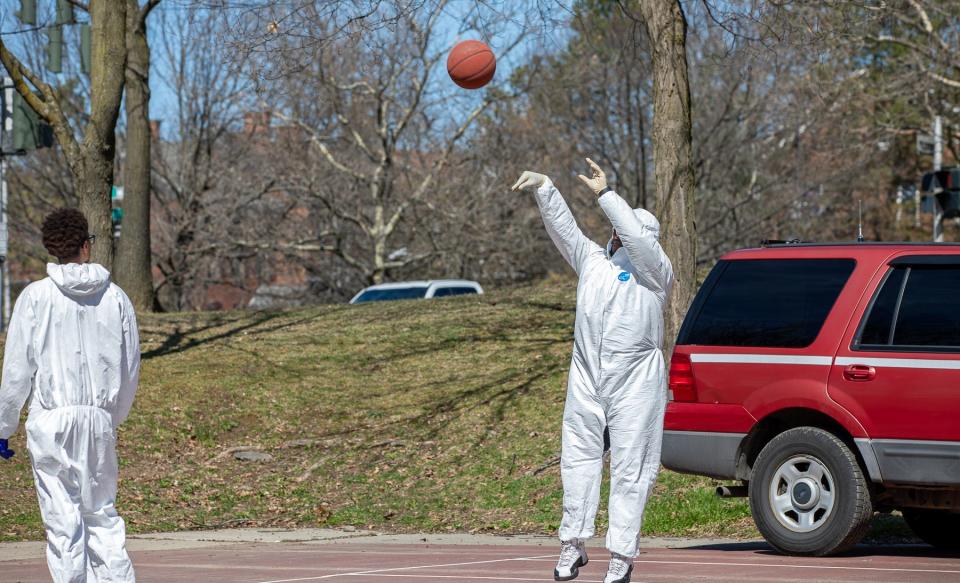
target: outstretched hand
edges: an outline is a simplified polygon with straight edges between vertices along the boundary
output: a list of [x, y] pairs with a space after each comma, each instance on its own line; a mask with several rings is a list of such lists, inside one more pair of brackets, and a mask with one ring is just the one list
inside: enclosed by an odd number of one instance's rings
[[511, 188], [512, 192], [530, 187], [538, 188], [544, 184], [548, 177], [545, 175], [529, 171], [524, 171], [516, 182]]
[[587, 157], [586, 162], [591, 166], [592, 174], [590, 178], [583, 175], [578, 175], [578, 178], [597, 195], [608, 186], [605, 173], [597, 164]]

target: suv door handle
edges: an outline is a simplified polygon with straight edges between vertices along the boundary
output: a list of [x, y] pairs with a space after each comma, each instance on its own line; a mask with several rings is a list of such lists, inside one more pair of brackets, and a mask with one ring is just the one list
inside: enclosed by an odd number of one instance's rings
[[876, 376], [876, 371], [874, 367], [866, 365], [858, 365], [849, 365], [844, 369], [843, 376], [846, 380], [854, 382], [865, 382], [873, 380]]

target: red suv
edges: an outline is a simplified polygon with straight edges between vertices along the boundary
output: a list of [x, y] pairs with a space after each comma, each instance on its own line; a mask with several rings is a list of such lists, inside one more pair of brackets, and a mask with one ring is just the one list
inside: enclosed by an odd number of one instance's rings
[[744, 486], [724, 490], [748, 497], [756, 525], [768, 542], [785, 554], [824, 555], [848, 549], [863, 536], [875, 511], [900, 510], [918, 537], [940, 548], [960, 548], [960, 245], [934, 244], [775, 244], [728, 254], [717, 264], [698, 293], [679, 334], [670, 369], [671, 400], [666, 413], [662, 465], [675, 471], [743, 481]]

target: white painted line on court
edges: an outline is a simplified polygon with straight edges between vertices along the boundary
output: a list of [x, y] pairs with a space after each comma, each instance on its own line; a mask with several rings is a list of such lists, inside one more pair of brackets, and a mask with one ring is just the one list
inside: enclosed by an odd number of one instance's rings
[[[925, 573], [960, 574], [960, 570], [926, 569], [893, 568], [826, 565], [808, 565], [783, 563], [779, 564], [757, 563], [722, 562], [677, 561], [657, 560], [648, 560], [634, 559], [634, 563], [676, 565], [715, 566], [760, 567], [768, 568], [772, 567], [783, 568], [812, 569], [842, 570], [865, 571], [894, 572]], [[527, 560], [540, 560], [534, 557]]]
[[442, 575], [425, 575], [421, 573], [411, 574], [385, 573], [378, 573], [356, 574], [350, 573], [345, 576], [362, 576], [367, 575], [377, 577], [397, 577], [436, 578], [440, 578], [467, 579], [472, 580], [476, 579], [485, 580], [516, 581], [536, 581], [553, 582], [554, 578], [546, 579], [508, 577], [482, 576]]
[[419, 569], [452, 567], [515, 561], [523, 561], [550, 558], [556, 558], [555, 554], [527, 557], [518, 557], [469, 562], [451, 563], [446, 564], [426, 565], [369, 570], [345, 573], [337, 573], [318, 576], [298, 578], [264, 581], [258, 583], [289, 583], [303, 581], [311, 581], [327, 579], [335, 577], [367, 575], [399, 571]]
[[705, 566], [731, 566], [754, 567], [784, 567], [802, 569], [817, 569], [840, 570], [895, 572], [928, 573], [960, 574], [960, 570], [919, 569], [897, 568], [867, 567], [842, 566], [820, 565], [777, 564], [755, 563], [731, 563], [709, 562], [675, 561], [641, 560], [635, 560], [634, 563], [668, 564], [679, 564]]
[[451, 553], [435, 552], [423, 552], [423, 549], [418, 549], [422, 552], [418, 552], [408, 549], [398, 549], [394, 551], [368, 550], [349, 550], [327, 549], [323, 550], [319, 549], [270, 549], [270, 555], [290, 554], [295, 555], [301, 554], [306, 555], [326, 556], [366, 555], [368, 556], [373, 555], [389, 557], [404, 556], [422, 556], [431, 554], [440, 555]]

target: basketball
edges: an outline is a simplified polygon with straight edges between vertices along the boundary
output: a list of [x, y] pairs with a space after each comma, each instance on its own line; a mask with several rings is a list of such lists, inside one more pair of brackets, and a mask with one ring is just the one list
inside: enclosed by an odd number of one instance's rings
[[468, 40], [458, 43], [451, 51], [447, 60], [447, 70], [452, 80], [459, 86], [466, 89], [478, 89], [490, 82], [496, 72], [496, 59], [492, 51], [485, 43], [474, 40]]

